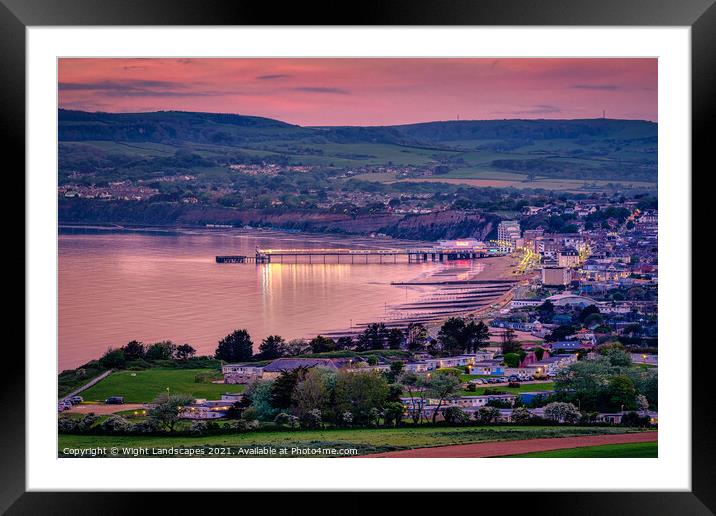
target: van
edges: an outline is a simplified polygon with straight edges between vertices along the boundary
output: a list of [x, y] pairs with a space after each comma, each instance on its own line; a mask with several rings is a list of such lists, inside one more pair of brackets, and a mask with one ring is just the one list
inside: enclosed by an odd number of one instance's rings
[[124, 398], [120, 396], [111, 396], [105, 400], [105, 404], [124, 404]]

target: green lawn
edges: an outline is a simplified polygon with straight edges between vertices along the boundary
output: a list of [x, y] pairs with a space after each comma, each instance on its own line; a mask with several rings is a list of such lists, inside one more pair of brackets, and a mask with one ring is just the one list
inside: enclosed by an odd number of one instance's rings
[[74, 435], [60, 434], [58, 452], [62, 455], [63, 448], [124, 447], [146, 447], [153, 448], [180, 447], [230, 447], [234, 449], [267, 446], [307, 447], [311, 448], [324, 447], [356, 448], [360, 454], [433, 446], [523, 439], [565, 437], [586, 435], [616, 434], [642, 430], [616, 427], [558, 427], [496, 426], [488, 427], [471, 426], [467, 427], [413, 427], [391, 428], [278, 431], [260, 431], [214, 436], [116, 436]]
[[648, 442], [646, 443], [636, 443], [582, 447], [540, 452], [535, 452], [517, 455], [511, 455], [505, 457], [524, 458], [658, 458], [658, 442]]
[[506, 393], [515, 394], [525, 392], [530, 392], [548, 390], [554, 390], [554, 382], [547, 382], [545, 383], [522, 383], [518, 388], [511, 388], [506, 386], [494, 385], [481, 385], [477, 387], [475, 391], [469, 391], [465, 390], [460, 393], [461, 395], [470, 396], [483, 395], [486, 389], [494, 389], [507, 392]]
[[123, 396], [126, 403], [144, 403], [152, 401], [159, 393], [166, 392], [168, 387], [170, 393], [185, 393], [190, 394], [197, 398], [218, 399], [222, 393], [242, 391], [245, 386], [207, 383], [196, 383], [195, 377], [202, 374], [209, 375], [214, 379], [221, 379], [221, 373], [214, 369], [165, 369], [155, 368], [142, 371], [125, 371], [115, 372], [92, 387], [81, 393], [85, 401], [102, 401], [110, 396]]

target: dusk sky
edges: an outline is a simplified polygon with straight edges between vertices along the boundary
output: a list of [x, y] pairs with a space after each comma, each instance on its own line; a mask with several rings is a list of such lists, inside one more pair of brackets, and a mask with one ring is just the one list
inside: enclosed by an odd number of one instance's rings
[[302, 125], [388, 125], [440, 120], [463, 120], [516, 118], [547, 119], [598, 118], [604, 109], [608, 118], [640, 119], [657, 121], [657, 59], [543, 59], [539, 58], [411, 59], [372, 59], [236, 58], [148, 59], [81, 58], [59, 60], [59, 107], [89, 111], [130, 112], [173, 110], [215, 112], [262, 116]]

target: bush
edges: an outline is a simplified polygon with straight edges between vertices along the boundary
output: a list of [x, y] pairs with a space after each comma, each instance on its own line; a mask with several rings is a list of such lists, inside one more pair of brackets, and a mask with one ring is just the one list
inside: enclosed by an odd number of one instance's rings
[[115, 368], [119, 369], [123, 368], [126, 364], [126, 360], [124, 352], [120, 349], [114, 349], [110, 348], [99, 360], [101, 366], [107, 369]]
[[204, 421], [195, 421], [190, 424], [189, 433], [193, 435], [202, 435], [206, 433], [208, 428], [208, 424]]
[[511, 418], [511, 421], [516, 424], [529, 424], [532, 419], [532, 415], [527, 408], [523, 407], [518, 407], [513, 410]]
[[88, 413], [80, 419], [77, 423], [77, 428], [76, 426], [77, 431], [81, 432], [85, 432], [90, 430], [92, 426], [96, 423], [99, 417], [93, 413]]
[[650, 417], [647, 415], [641, 415], [635, 412], [628, 412], [622, 416], [621, 424], [624, 426], [635, 427], [646, 427], [650, 425]]
[[481, 407], [474, 415], [475, 419], [479, 422], [483, 424], [491, 424], [495, 423], [499, 420], [500, 414], [499, 409], [492, 407]]
[[467, 423], [470, 419], [469, 415], [465, 411], [458, 407], [447, 407], [443, 412], [443, 417], [445, 421], [449, 424], [463, 424]]
[[58, 431], [61, 433], [71, 433], [77, 431], [77, 421], [69, 417], [60, 417], [58, 420]]
[[146, 419], [148, 420], [141, 421], [133, 425], [130, 430], [131, 433], [146, 434], [157, 432], [159, 429], [157, 424], [151, 419]]
[[579, 421], [581, 417], [581, 414], [577, 408], [572, 403], [557, 402], [553, 402], [546, 405], [544, 413], [546, 418], [559, 423], [575, 423]]
[[129, 431], [132, 426], [130, 422], [125, 418], [121, 416], [117, 415], [110, 415], [106, 420], [101, 423], [100, 427], [103, 432], [110, 433], [124, 433]]

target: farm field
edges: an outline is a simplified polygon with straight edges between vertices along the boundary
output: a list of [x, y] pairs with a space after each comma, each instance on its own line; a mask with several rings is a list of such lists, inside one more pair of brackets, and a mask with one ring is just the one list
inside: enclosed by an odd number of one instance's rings
[[[110, 396], [123, 396], [126, 403], [147, 403], [155, 399], [158, 394], [165, 392], [190, 394], [197, 398], [218, 399], [222, 393], [231, 392], [240, 392], [244, 389], [244, 385], [234, 385], [207, 383], [212, 379], [217, 379], [221, 378], [220, 372], [213, 369], [166, 369], [156, 368], [140, 371], [122, 371], [113, 373], [109, 376], [92, 387], [81, 393], [85, 401], [102, 401]], [[204, 382], [195, 382], [197, 375], [205, 376]]]
[[356, 448], [359, 454], [364, 454], [447, 445], [542, 438], [551, 438], [630, 433], [641, 430], [618, 427], [493, 426], [489, 427], [470, 426], [466, 427], [418, 427], [277, 431], [265, 431], [209, 436], [113, 436], [60, 434], [58, 451], [62, 457], [62, 448], [123, 447], [229, 447], [233, 449], [264, 446], [312, 448], [324, 447], [345, 448]]
[[594, 446], [537, 452], [514, 455], [504, 456], [504, 458], [658, 458], [658, 442], [647, 442], [645, 443], [636, 443]]

